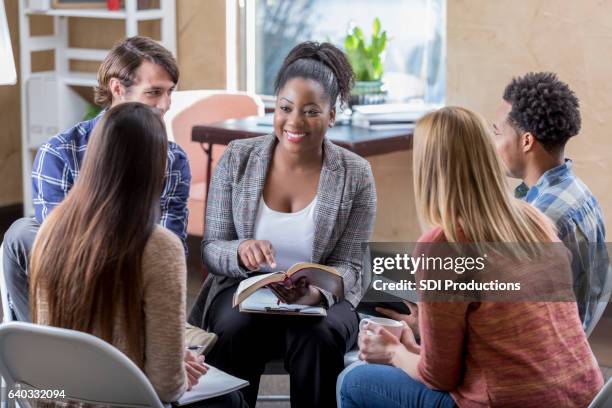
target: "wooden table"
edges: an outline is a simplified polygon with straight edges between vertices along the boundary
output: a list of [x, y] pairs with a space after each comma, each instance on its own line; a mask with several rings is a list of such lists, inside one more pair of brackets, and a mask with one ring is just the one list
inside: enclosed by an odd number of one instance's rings
[[[412, 150], [413, 130], [408, 128], [396, 130], [375, 130], [344, 125], [337, 125], [328, 130], [326, 137], [332, 142], [364, 157], [404, 150]], [[248, 138], [267, 134], [273, 132], [273, 127], [264, 123], [261, 117], [254, 116], [246, 118], [229, 120], [209, 125], [195, 125], [192, 129], [192, 141], [201, 143], [204, 150], [207, 155], [207, 172], [206, 195], [208, 194], [212, 168], [212, 149], [215, 144], [228, 145], [232, 140]], [[208, 143], [208, 149], [203, 145]]]

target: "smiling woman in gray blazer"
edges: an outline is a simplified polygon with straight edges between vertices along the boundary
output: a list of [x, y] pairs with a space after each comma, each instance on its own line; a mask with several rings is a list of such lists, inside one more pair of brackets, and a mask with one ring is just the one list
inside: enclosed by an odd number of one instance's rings
[[[375, 219], [376, 196], [372, 172], [366, 160], [328, 141], [325, 137], [326, 130], [334, 124], [336, 99], [347, 102], [353, 79], [351, 68], [343, 53], [332, 45], [307, 42], [296, 46], [285, 59], [275, 82], [277, 100], [274, 118], [274, 134], [232, 142], [219, 162], [211, 182], [207, 206], [205, 235], [202, 245], [202, 259], [210, 273], [190, 314], [190, 323], [217, 332], [219, 339], [206, 361], [251, 383], [243, 392], [250, 405], [254, 407], [260, 377], [268, 360], [283, 357], [291, 378], [291, 406], [326, 407], [335, 406], [335, 381], [343, 366], [343, 354], [354, 345], [358, 328], [358, 318], [354, 308], [361, 298], [362, 244], [369, 240]], [[313, 285], [300, 285], [290, 288], [276, 287], [277, 296], [284, 302], [328, 306], [328, 312], [325, 318], [266, 315], [243, 313], [232, 307], [232, 297], [240, 280], [262, 271], [285, 270], [294, 262], [309, 261], [336, 267], [344, 279], [344, 298], [339, 298]]]

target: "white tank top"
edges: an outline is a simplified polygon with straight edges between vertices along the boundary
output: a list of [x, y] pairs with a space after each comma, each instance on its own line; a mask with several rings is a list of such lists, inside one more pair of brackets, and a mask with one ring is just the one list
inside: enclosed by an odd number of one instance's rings
[[[294, 264], [298, 262], [307, 262], [311, 261], [315, 229], [315, 210], [317, 197], [305, 208], [296, 212], [290, 213], [279, 212], [271, 209], [266, 205], [262, 195], [260, 200], [254, 226], [254, 240], [267, 240], [271, 242], [275, 252], [276, 267], [273, 271], [285, 271]], [[267, 265], [260, 270], [264, 272], [272, 272]]]

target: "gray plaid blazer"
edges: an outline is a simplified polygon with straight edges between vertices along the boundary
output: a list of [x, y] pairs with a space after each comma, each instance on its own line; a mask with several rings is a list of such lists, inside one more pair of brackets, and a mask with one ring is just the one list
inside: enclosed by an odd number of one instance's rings
[[[228, 146], [217, 166], [211, 181], [207, 203], [205, 231], [201, 247], [203, 261], [210, 273], [203, 285], [189, 317], [189, 323], [207, 329], [207, 315], [213, 300], [221, 291], [236, 284], [248, 276], [247, 271], [239, 266], [237, 250], [242, 241], [253, 238], [255, 220], [269, 165], [277, 138], [271, 134], [265, 136], [233, 141]], [[310, 261], [335, 267], [343, 275], [345, 298], [355, 307], [361, 298], [362, 243], [369, 241], [374, 224], [376, 208], [376, 194], [374, 180], [369, 163], [361, 157], [324, 139], [323, 148], [323, 164], [317, 193], [318, 198], [315, 210], [315, 235]]]

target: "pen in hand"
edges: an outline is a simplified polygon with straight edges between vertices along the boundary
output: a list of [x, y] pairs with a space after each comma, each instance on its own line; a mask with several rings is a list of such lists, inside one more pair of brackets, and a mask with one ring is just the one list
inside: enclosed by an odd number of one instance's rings
[[187, 346], [186, 349], [192, 351], [197, 351], [206, 347], [202, 345], [190, 345], [192, 346]]

